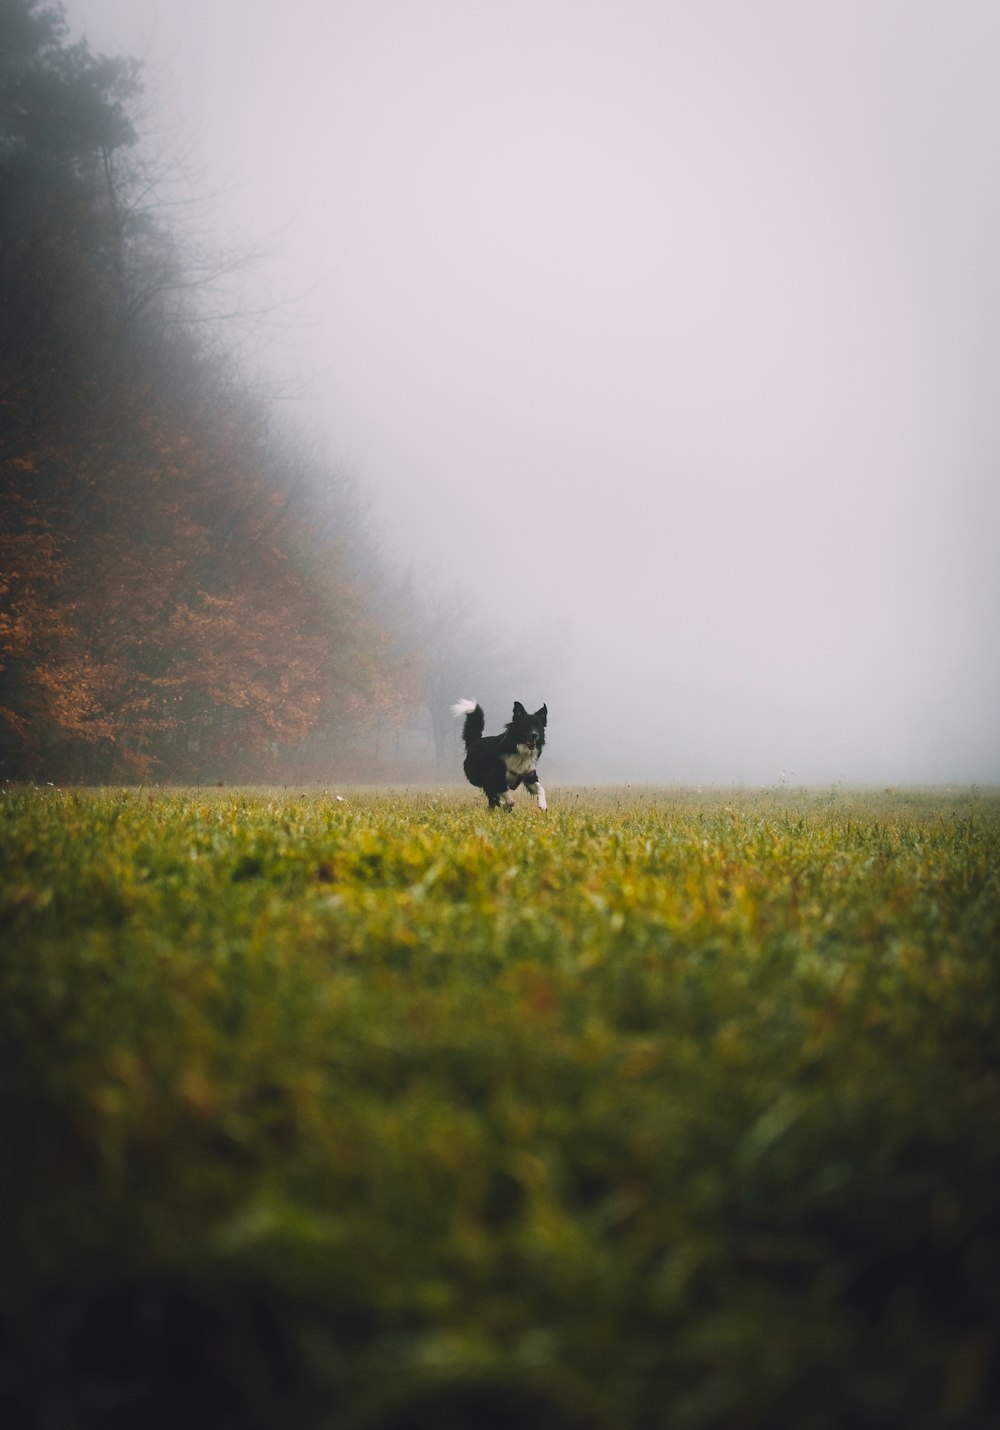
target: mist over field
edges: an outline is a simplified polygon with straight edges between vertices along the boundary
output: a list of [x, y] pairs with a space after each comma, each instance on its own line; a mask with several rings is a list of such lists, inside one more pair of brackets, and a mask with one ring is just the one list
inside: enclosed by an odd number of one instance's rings
[[467, 4], [457, 0], [307, 0], [281, 7], [264, 0], [68, 0], [67, 20], [96, 52], [140, 57], [157, 139], [186, 153], [192, 192], [208, 193], [206, 239], [224, 246], [238, 236], [267, 251], [251, 277], [260, 307], [279, 310], [256, 334], [252, 364], [277, 381], [296, 376], [286, 420], [318, 433], [339, 467], [352, 471], [390, 564], [470, 603], [490, 671], [459, 663], [446, 698], [483, 698], [489, 730], [510, 717], [510, 702], [549, 706], [548, 778], [755, 783], [1000, 781], [1000, 481], [995, 376], [1000, 366], [1000, 93], [996, 80], [1000, 11], [991, 0], [883, 0], [802, 6], [793, 0]]
[[[0, 0], [0, 1162], [4, 1423], [28, 1427], [502, 1427], [567, 1430], [910, 1426], [994, 1430], [1000, 1398], [998, 1048], [1000, 913], [1000, 419], [1000, 6], [989, 0], [60, 0]], [[490, 735], [517, 713], [517, 753], [482, 744], [477, 699]], [[470, 788], [454, 709], [470, 732]]]

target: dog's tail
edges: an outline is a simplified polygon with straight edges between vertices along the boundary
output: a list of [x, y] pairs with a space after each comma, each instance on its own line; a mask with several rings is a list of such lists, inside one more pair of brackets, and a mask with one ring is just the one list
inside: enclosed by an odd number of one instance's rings
[[484, 712], [477, 702], [463, 698], [454, 703], [451, 708], [452, 714], [457, 718], [465, 716], [462, 734], [462, 738], [467, 748], [475, 741], [482, 737], [485, 723], [485, 717]]

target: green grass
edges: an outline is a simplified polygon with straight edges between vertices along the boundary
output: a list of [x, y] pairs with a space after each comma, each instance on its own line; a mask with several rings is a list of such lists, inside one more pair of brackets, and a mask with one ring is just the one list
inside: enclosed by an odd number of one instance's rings
[[585, 1427], [995, 1427], [1000, 1399], [1000, 803], [995, 794], [554, 790], [551, 811], [491, 815], [465, 790], [395, 793], [6, 791], [0, 798], [0, 972], [3, 1363], [0, 1402], [10, 1424], [49, 1427]]

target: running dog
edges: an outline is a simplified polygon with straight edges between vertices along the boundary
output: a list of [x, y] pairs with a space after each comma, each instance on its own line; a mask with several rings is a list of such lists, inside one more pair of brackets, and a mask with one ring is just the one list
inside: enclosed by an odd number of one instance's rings
[[452, 713], [458, 718], [465, 716], [462, 735], [467, 752], [463, 767], [469, 782], [485, 792], [490, 809], [500, 807], [508, 811], [513, 807], [512, 791], [522, 784], [534, 797], [541, 812], [547, 809], [545, 791], [538, 779], [536, 765], [545, 743], [547, 705], [530, 715], [518, 701], [514, 703], [512, 720], [500, 735], [484, 736], [485, 715], [479, 703], [463, 698], [452, 706]]

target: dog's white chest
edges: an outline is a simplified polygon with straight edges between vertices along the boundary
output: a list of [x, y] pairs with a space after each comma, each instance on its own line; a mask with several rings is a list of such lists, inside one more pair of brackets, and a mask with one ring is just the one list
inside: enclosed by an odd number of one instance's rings
[[529, 772], [534, 768], [536, 756], [529, 752], [518, 751], [513, 754], [505, 754], [504, 759], [508, 774], [521, 776]]

